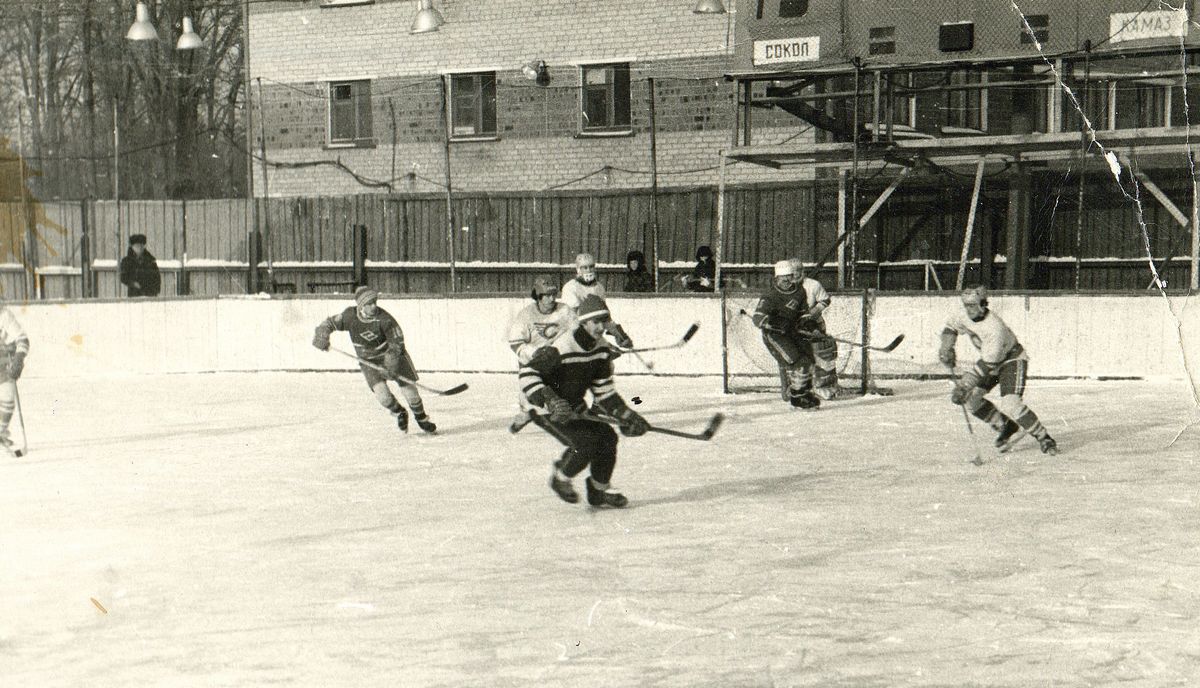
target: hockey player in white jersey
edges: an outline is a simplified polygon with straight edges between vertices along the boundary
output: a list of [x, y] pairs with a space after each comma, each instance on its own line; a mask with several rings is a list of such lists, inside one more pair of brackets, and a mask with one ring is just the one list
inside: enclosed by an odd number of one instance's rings
[[29, 340], [23, 328], [8, 307], [0, 302], [0, 448], [12, 454], [12, 444], [9, 434], [9, 425], [15, 412], [17, 395], [16, 383], [23, 371], [25, 359], [29, 351]]
[[[590, 295], [596, 296], [602, 300], [606, 300], [605, 287], [597, 280], [596, 259], [591, 253], [579, 253], [575, 259], [575, 263], [577, 276], [564, 285], [562, 291], [562, 301], [576, 313], [584, 299]], [[606, 333], [612, 336], [618, 346], [624, 349], [633, 348], [633, 341], [620, 325], [610, 319], [606, 325]]]
[[[537, 350], [553, 341], [557, 336], [572, 329], [575, 323], [575, 311], [562, 302], [557, 301], [559, 290], [548, 278], [540, 277], [534, 281], [530, 295], [534, 302], [518, 312], [510, 324], [507, 337], [508, 344], [516, 355], [519, 366], [527, 364]], [[530, 420], [529, 413], [520, 411], [509, 426], [510, 433], [519, 432]]]
[[[838, 344], [836, 340], [821, 336], [808, 337], [814, 361], [813, 374], [813, 392], [822, 399], [829, 400], [836, 398], [838, 387], [837, 359], [838, 355]], [[824, 335], [828, 334], [823, 312], [831, 305], [831, 297], [821, 283], [815, 279], [806, 275], [802, 261], [797, 258], [792, 260], [796, 274], [801, 276], [799, 287], [804, 291], [807, 308], [797, 324], [799, 329]]]
[[[961, 405], [1000, 433], [994, 443], [1002, 451], [1007, 450], [1018, 437], [1022, 428], [1038, 441], [1042, 452], [1053, 455], [1058, 453], [1056, 441], [1051, 437], [1035, 413], [1026, 406], [1022, 398], [1028, 369], [1028, 357], [1013, 332], [1000, 317], [989, 309], [985, 288], [977, 285], [966, 290], [961, 294], [962, 308], [950, 315], [941, 334], [939, 360], [952, 370], [956, 363], [955, 343], [959, 334], [966, 334], [979, 351], [980, 357], [973, 368], [959, 378], [951, 395], [953, 403]], [[1000, 388], [999, 408], [983, 396], [998, 384]]]

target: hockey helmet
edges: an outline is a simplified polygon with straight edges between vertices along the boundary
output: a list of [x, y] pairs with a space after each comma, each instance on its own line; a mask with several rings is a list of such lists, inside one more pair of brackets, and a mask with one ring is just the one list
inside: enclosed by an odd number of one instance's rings
[[366, 305], [376, 303], [379, 296], [379, 292], [371, 287], [363, 285], [357, 288], [354, 295], [355, 302], [358, 307], [362, 307]]
[[799, 272], [797, 268], [797, 261], [790, 259], [786, 259], [775, 262], [774, 266], [774, 277], [789, 276], [796, 277]]
[[588, 294], [581, 302], [577, 310], [577, 316], [580, 322], [592, 319], [599, 319], [606, 321], [610, 319], [610, 314], [607, 305], [603, 299], [593, 294]]
[[576, 255], [575, 262], [576, 272], [578, 276], [589, 282], [595, 279], [596, 273], [596, 259], [592, 254], [584, 252]]
[[961, 299], [964, 306], [969, 305], [977, 305], [983, 308], [988, 308], [987, 289], [981, 285], [977, 285], [964, 290], [961, 295]]
[[531, 298], [537, 302], [542, 296], [557, 295], [559, 291], [549, 278], [543, 277], [539, 277], [534, 280], [531, 290]]

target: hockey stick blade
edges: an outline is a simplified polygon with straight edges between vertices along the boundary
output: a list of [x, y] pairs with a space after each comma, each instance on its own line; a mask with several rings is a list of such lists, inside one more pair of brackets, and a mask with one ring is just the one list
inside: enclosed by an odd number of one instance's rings
[[438, 389], [410, 379], [400, 376], [394, 376], [384, 367], [362, 359], [351, 353], [335, 347], [330, 347], [330, 350], [355, 360], [362, 365], [373, 369], [383, 373], [400, 383], [410, 385], [429, 392], [443, 396], [450, 396], [459, 394], [466, 390], [470, 387], [466, 382], [448, 389]]
[[[724, 420], [723, 414], [717, 412], [710, 420], [705, 430], [699, 433], [693, 433], [666, 428], [653, 425], [648, 425], [648, 431], [671, 436], [702, 441], [711, 440]], [[620, 422], [611, 416], [586, 413], [582, 417], [618, 426]]]
[[871, 349], [886, 352], [890, 352], [896, 349], [904, 340], [905, 336], [904, 334], [900, 334], [890, 343], [884, 347], [870, 347]]
[[631, 353], [635, 354], [647, 352], [674, 349], [679, 348], [687, 344], [696, 334], [700, 326], [700, 322], [694, 322], [688, 329], [680, 340], [671, 344], [662, 346], [625, 349], [618, 349], [623, 353]]

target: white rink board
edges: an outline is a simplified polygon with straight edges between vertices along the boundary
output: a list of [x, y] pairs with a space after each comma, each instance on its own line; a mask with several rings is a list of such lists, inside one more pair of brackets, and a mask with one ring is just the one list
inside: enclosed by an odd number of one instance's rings
[[[261, 298], [171, 299], [130, 302], [88, 302], [9, 304], [28, 332], [33, 346], [26, 373], [33, 377], [86, 376], [131, 373], [184, 373], [226, 371], [350, 369], [355, 364], [346, 358], [311, 348], [312, 331], [321, 320], [353, 303], [348, 299]], [[1200, 370], [1200, 310], [1180, 296], [1171, 303], [1182, 319], [1179, 327], [1161, 296], [993, 295], [990, 304], [1013, 327], [1031, 357], [1032, 376], [1187, 378], [1183, 351], [1188, 351], [1192, 371]], [[382, 298], [380, 304], [399, 320], [417, 366], [420, 371], [512, 371], [514, 360], [505, 342], [509, 320], [530, 300], [515, 296], [450, 298]], [[720, 300], [716, 298], [610, 298], [611, 309], [640, 347], [676, 342], [693, 321], [702, 325], [687, 347], [648, 355], [658, 373], [676, 375], [718, 375], [722, 373]], [[902, 333], [907, 339], [894, 353], [872, 358], [875, 373], [936, 370], [938, 337], [947, 314], [958, 305], [953, 295], [879, 295], [870, 323], [874, 343], [883, 344]], [[830, 315], [853, 323], [861, 303], [858, 295], [835, 296]], [[617, 361], [619, 373], [645, 373], [643, 365], [629, 356]], [[969, 343], [960, 338], [959, 359], [974, 359]], [[334, 345], [349, 350], [345, 334], [335, 336]]]

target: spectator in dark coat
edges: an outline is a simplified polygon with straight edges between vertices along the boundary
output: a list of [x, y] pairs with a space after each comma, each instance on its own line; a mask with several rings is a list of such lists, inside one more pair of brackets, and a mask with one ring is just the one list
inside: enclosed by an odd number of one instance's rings
[[681, 278], [688, 290], [695, 292], [714, 292], [716, 283], [715, 277], [716, 265], [713, 259], [713, 253], [710, 247], [706, 245], [700, 245], [697, 250], [696, 255], [697, 263], [690, 276], [686, 275]]
[[632, 250], [627, 255], [627, 267], [623, 292], [654, 292], [654, 287], [653, 275], [646, 270], [644, 254], [640, 251]]
[[120, 262], [119, 273], [121, 283], [127, 286], [129, 297], [148, 296], [158, 296], [161, 288], [161, 281], [160, 272], [155, 257], [146, 248], [146, 236], [141, 234], [130, 235], [128, 253]]

